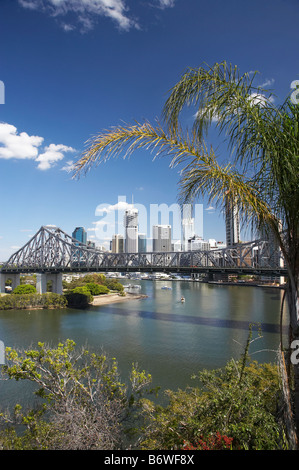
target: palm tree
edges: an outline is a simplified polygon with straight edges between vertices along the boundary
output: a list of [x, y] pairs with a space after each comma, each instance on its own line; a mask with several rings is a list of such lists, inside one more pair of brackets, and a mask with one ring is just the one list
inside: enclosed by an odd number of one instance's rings
[[[270, 91], [254, 85], [257, 73], [246, 73], [241, 75], [237, 67], [224, 62], [210, 67], [206, 64], [197, 69], [188, 69], [171, 91], [163, 109], [162, 125], [158, 123], [153, 126], [147, 122], [118, 127], [102, 132], [88, 143], [88, 147], [76, 165], [75, 176], [94, 165], [122, 154], [126, 157], [138, 149], [145, 148], [153, 152], [155, 156], [166, 155], [171, 157], [170, 167], [181, 165], [179, 199], [181, 203], [194, 203], [198, 198], [207, 197], [209, 202], [223, 209], [227, 200], [236, 203], [243, 220], [251, 224], [253, 229], [271, 232], [275, 236], [284, 257], [288, 273], [288, 279], [285, 291], [290, 319], [290, 352], [291, 341], [299, 339], [299, 308], [298, 304], [299, 272], [299, 107], [288, 98], [280, 105], [276, 106], [274, 98]], [[226, 163], [222, 156], [217, 156], [212, 144], [208, 147], [206, 141], [212, 126], [220, 139], [222, 135], [230, 156]], [[297, 425], [299, 430], [299, 365], [294, 365], [294, 407]], [[180, 121], [186, 106], [193, 110], [194, 122], [190, 130], [184, 129]]]

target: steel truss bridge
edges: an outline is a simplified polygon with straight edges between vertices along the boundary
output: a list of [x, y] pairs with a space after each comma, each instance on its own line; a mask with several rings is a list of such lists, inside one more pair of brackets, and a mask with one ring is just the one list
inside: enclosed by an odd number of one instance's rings
[[34, 236], [20, 249], [11, 256], [2, 266], [0, 274], [37, 273], [106, 272], [162, 272], [188, 274], [215, 273], [250, 274], [276, 276], [287, 276], [287, 271], [279, 250], [274, 248], [272, 244], [264, 240], [257, 240], [225, 248], [199, 251], [179, 252], [115, 253], [102, 252], [79, 242], [57, 227], [49, 226], [42, 226]]

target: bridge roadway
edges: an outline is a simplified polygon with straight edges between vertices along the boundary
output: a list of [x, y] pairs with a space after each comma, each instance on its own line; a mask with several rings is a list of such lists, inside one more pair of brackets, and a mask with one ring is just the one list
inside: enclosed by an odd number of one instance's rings
[[11, 278], [13, 289], [20, 281], [20, 274], [37, 273], [37, 290], [42, 293], [46, 291], [46, 282], [51, 279], [56, 293], [62, 293], [62, 273], [111, 272], [120, 272], [124, 273], [135, 272], [152, 273], [159, 272], [188, 275], [196, 275], [206, 273], [211, 281], [216, 273], [231, 274], [245, 274], [281, 277], [287, 276], [287, 271], [280, 253], [269, 242], [262, 240], [253, 241], [225, 248], [200, 251], [159, 253], [155, 252], [139, 253], [113, 253], [101, 252], [90, 248], [74, 239], [57, 227], [43, 226], [24, 246], [11, 256], [7, 262], [0, 268], [0, 292], [4, 292], [6, 279]]

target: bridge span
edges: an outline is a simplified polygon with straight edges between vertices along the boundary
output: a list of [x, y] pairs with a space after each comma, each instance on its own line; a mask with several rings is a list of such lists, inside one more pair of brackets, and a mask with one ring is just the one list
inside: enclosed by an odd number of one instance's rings
[[220, 249], [180, 252], [113, 253], [103, 252], [79, 242], [57, 227], [49, 226], [42, 226], [34, 236], [5, 262], [0, 269], [0, 292], [4, 292], [6, 279], [11, 279], [13, 290], [20, 282], [20, 274], [35, 273], [37, 277], [37, 289], [39, 293], [46, 292], [47, 281], [51, 280], [53, 284], [52, 288], [53, 292], [62, 293], [62, 273], [107, 272], [141, 272], [152, 273], [156, 272], [177, 273], [196, 276], [205, 272], [212, 280], [215, 273], [264, 275], [279, 277], [288, 275], [281, 252], [266, 240], [257, 240]]

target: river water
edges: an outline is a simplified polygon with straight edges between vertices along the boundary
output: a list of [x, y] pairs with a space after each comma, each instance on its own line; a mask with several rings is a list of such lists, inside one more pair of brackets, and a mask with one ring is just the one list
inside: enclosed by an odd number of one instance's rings
[[[232, 358], [238, 359], [243, 352], [248, 335], [248, 323], [261, 323], [262, 337], [253, 342], [250, 349], [252, 358], [260, 362], [275, 362], [280, 339], [279, 329], [280, 305], [283, 291], [279, 289], [241, 286], [216, 285], [184, 281], [129, 281], [141, 286], [140, 293], [148, 295], [145, 299], [124, 301], [104, 306], [92, 307], [86, 310], [65, 309], [57, 310], [18, 310], [0, 312], [0, 338], [5, 345], [15, 348], [36, 346], [38, 341], [46, 342], [55, 347], [60, 340], [73, 339], [77, 345], [86, 345], [99, 352], [104, 351], [109, 357], [116, 357], [122, 377], [126, 379], [132, 363], [136, 363], [153, 376], [153, 385], [159, 385], [162, 390], [184, 388], [195, 383], [190, 376], [205, 368], [212, 369], [224, 366], [227, 361]], [[25, 397], [24, 384], [14, 384], [0, 381], [0, 393], [2, 405], [11, 401], [18, 401], [20, 393]], [[186, 298], [183, 304], [180, 300], [182, 296]], [[286, 314], [284, 320], [285, 327], [287, 322]], [[163, 289], [166, 285], [171, 289]]]

